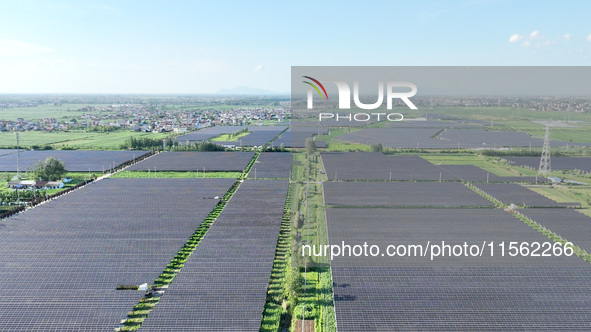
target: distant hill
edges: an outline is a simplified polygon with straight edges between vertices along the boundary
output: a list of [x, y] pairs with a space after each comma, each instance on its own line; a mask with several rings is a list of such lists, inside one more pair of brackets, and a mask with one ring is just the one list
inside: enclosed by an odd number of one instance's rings
[[263, 89], [255, 88], [244, 86], [234, 88], [230, 89], [222, 89], [216, 92], [216, 94], [223, 95], [285, 95], [289, 93], [284, 93]]

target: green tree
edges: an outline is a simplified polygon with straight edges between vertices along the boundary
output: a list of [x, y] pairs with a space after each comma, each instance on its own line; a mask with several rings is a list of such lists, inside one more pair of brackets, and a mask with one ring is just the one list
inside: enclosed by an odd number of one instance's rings
[[308, 137], [305, 141], [305, 146], [306, 152], [309, 156], [310, 155], [314, 154], [317, 150], [317, 148], [315, 142], [312, 137]]
[[48, 157], [44, 162], [38, 162], [33, 169], [32, 172], [36, 180], [40, 180], [55, 181], [61, 179], [65, 175], [67, 171], [65, 165], [62, 161], [52, 157]]
[[383, 152], [383, 145], [382, 147], [381, 143], [376, 143], [378, 144], [372, 144], [370, 148], [371, 152]]

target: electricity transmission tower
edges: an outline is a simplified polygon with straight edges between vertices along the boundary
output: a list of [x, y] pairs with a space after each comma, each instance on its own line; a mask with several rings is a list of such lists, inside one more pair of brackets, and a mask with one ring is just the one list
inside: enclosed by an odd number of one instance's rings
[[550, 148], [550, 144], [549, 131], [550, 130], [549, 126], [546, 126], [546, 129], [544, 142], [539, 166], [538, 175], [545, 176], [549, 176], [551, 172]]

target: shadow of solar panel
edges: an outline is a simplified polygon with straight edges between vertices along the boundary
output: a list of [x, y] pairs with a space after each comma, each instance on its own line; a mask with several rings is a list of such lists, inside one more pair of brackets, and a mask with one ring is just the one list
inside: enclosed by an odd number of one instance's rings
[[142, 331], [259, 331], [263, 310], [286, 198], [289, 182], [282, 180], [267, 180], [263, 181], [244, 181], [184, 266], [150, 315], [142, 324]]
[[254, 152], [164, 152], [151, 157], [131, 166], [128, 170], [144, 171], [156, 169], [158, 171], [203, 171], [204, 168], [207, 171], [240, 171], [244, 170], [254, 155]]

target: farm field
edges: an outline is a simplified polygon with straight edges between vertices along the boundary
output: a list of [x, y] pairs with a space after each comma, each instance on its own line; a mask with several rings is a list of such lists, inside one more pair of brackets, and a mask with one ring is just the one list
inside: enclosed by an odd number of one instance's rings
[[[119, 150], [126, 142], [130, 137], [141, 138], [164, 139], [171, 135], [170, 133], [149, 133], [125, 131], [119, 131], [102, 133], [98, 132], [74, 131], [45, 132], [33, 131], [19, 132], [20, 148], [32, 148], [43, 149], [46, 145], [56, 149], [62, 149], [66, 148], [88, 150]], [[14, 133], [6, 132], [0, 132], [0, 148], [12, 147], [16, 147], [16, 139]]]
[[[0, 120], [17, 120], [17, 118], [24, 118], [33, 120], [37, 120], [46, 118], [67, 119], [76, 117], [89, 112], [87, 111], [77, 111], [80, 109], [89, 105], [86, 104], [63, 104], [58, 106], [51, 103], [46, 104], [42, 104], [36, 107], [20, 107], [3, 109], [0, 113]], [[99, 107], [104, 106], [109, 106], [112, 104], [93, 104], [93, 106]], [[103, 111], [100, 114], [109, 114], [109, 112]], [[97, 115], [100, 112], [96, 112]]]

